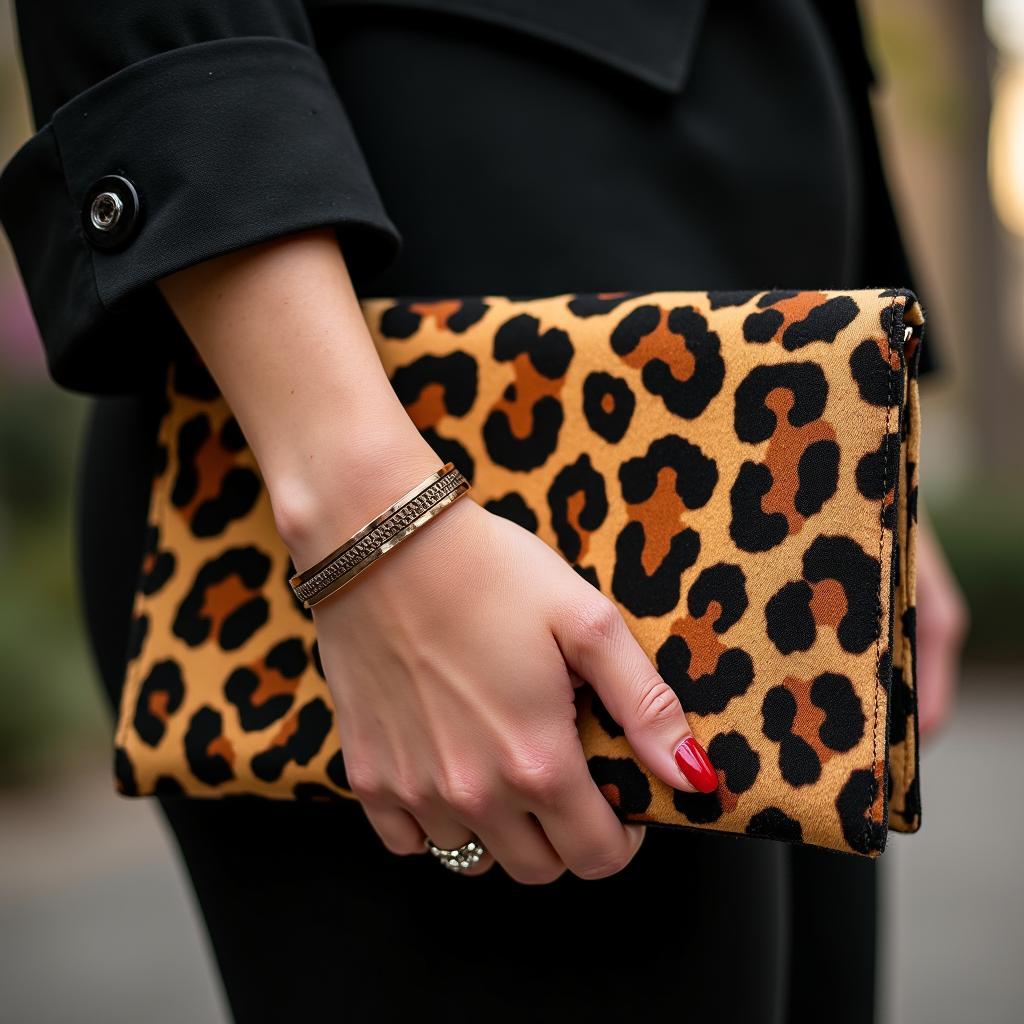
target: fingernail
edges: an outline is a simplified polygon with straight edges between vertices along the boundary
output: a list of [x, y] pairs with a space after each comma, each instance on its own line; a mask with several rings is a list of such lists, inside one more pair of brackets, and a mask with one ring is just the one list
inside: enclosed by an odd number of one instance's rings
[[677, 747], [674, 753], [675, 762], [683, 775], [700, 793], [712, 793], [718, 788], [718, 778], [705, 750], [694, 737], [690, 736]]

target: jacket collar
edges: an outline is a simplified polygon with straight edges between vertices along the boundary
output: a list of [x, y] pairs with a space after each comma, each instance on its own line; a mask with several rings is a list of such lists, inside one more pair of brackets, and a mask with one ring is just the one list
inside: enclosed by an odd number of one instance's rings
[[684, 88], [708, 0], [306, 0], [310, 8], [349, 6], [385, 6], [434, 11], [478, 19], [540, 38], [606, 64], [666, 92], [675, 93]]

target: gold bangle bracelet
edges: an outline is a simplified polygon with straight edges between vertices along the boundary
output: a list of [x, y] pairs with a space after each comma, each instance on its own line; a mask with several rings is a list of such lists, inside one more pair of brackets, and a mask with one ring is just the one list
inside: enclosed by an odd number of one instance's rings
[[307, 609], [335, 593], [350, 582], [373, 563], [450, 505], [470, 489], [470, 483], [452, 463], [448, 462], [362, 527], [336, 550], [314, 565], [290, 578], [289, 582], [296, 597]]

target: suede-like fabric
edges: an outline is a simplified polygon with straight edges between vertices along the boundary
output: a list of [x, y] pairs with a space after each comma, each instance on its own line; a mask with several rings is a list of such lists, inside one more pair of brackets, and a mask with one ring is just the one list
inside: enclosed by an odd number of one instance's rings
[[[808, 843], [874, 857], [885, 847], [890, 797], [898, 803], [897, 827], [915, 829], [905, 801], [916, 794], [915, 748], [913, 542], [916, 514], [906, 495], [917, 461], [916, 366], [924, 320], [913, 294], [890, 289], [840, 292], [667, 292], [561, 296], [515, 300], [494, 296], [424, 300], [364, 299], [363, 311], [390, 383], [426, 441], [472, 483], [471, 500], [536, 534], [617, 605], [633, 635], [677, 695], [719, 775], [716, 794], [684, 795], [663, 783], [636, 758], [622, 731], [588, 687], [577, 691], [578, 727], [592, 775], [624, 819]], [[185, 352], [169, 374], [128, 668], [116, 738], [118, 783], [125, 794], [181, 793], [210, 799], [248, 793], [282, 800], [351, 797], [311, 616], [287, 585], [295, 569], [275, 529], [270, 499], [232, 413], [195, 353]], [[890, 713], [898, 774], [890, 787]], [[890, 708], [893, 675], [900, 688]]]

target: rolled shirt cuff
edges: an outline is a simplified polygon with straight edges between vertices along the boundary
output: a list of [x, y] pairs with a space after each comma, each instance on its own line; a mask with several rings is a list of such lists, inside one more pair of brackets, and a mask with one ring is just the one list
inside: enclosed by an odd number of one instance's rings
[[208, 41], [163, 52], [122, 69], [59, 106], [50, 121], [21, 147], [0, 173], [0, 219], [10, 239], [44, 345], [51, 377], [67, 388], [95, 392], [133, 391], [165, 358], [169, 336], [181, 330], [153, 282], [166, 274], [235, 249], [313, 227], [334, 225], [354, 284], [358, 287], [389, 267], [402, 248], [402, 238], [385, 211], [347, 117], [319, 53], [301, 43], [268, 35]]

